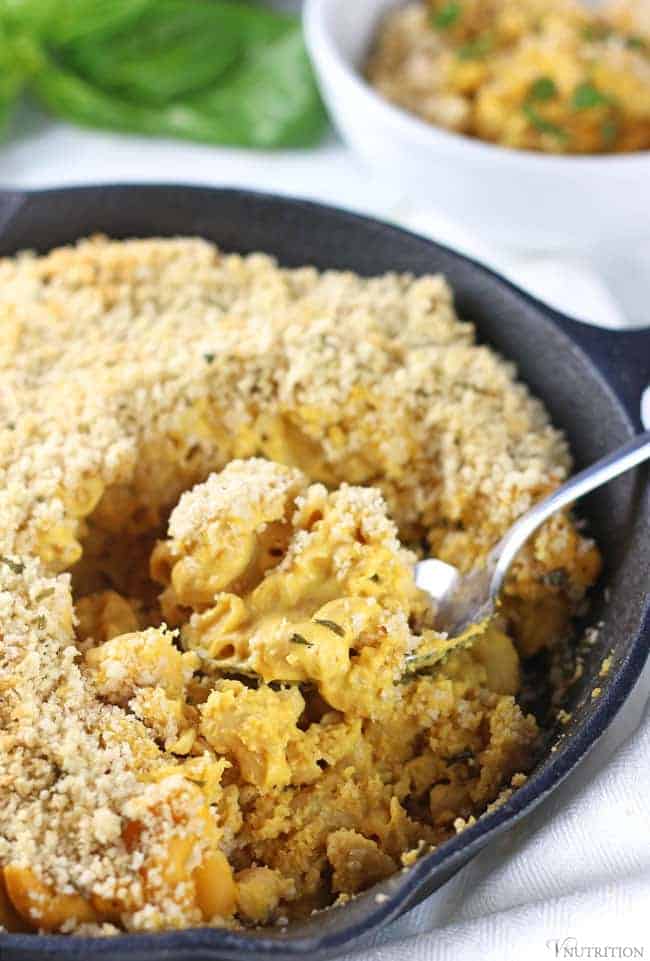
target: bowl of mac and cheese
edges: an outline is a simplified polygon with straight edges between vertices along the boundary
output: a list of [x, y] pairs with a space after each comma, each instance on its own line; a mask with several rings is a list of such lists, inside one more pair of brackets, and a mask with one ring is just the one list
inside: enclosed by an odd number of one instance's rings
[[617, 1], [595, 7], [570, 0], [417, 0], [392, 10], [381, 24], [365, 70], [368, 80], [384, 96], [428, 122], [505, 147], [551, 153], [614, 153], [650, 150], [650, 23], [643, 5]]
[[590, 255], [604, 266], [624, 244], [648, 242], [647, 219], [639, 214], [650, 205], [650, 28], [645, 0], [620, 0], [592, 5], [572, 0], [360, 0], [352, 5], [343, 0], [305, 0], [305, 35], [327, 107], [339, 132], [368, 168], [376, 171], [395, 197], [413, 207], [428, 206], [476, 235], [518, 250], [561, 250]]

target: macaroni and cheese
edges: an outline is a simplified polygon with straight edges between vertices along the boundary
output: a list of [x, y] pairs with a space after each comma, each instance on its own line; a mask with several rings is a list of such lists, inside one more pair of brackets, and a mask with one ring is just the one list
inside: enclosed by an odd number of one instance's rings
[[[515, 565], [499, 615], [470, 646], [447, 654], [430, 601], [413, 583], [416, 554], [429, 551], [467, 570], [479, 561], [518, 515], [562, 481], [571, 465], [566, 443], [507, 362], [474, 340], [473, 327], [457, 317], [445, 279], [392, 274], [367, 279], [345, 272], [281, 269], [270, 257], [227, 255], [200, 239], [113, 241], [97, 237], [40, 257], [27, 253], [0, 261], [0, 921], [7, 930], [107, 933], [205, 925], [283, 924], [361, 892], [462, 828], [521, 780], [536, 758], [539, 724], [518, 702], [525, 658], [561, 643], [599, 570], [598, 550], [565, 512], [551, 519], [532, 540]], [[433, 669], [405, 673], [405, 657], [414, 651], [441, 652]]]
[[650, 22], [644, 0], [621, 0], [594, 8], [572, 0], [414, 0], [393, 10], [382, 24], [367, 66], [367, 77], [383, 96], [435, 125], [507, 147], [555, 153], [605, 153], [650, 150]]

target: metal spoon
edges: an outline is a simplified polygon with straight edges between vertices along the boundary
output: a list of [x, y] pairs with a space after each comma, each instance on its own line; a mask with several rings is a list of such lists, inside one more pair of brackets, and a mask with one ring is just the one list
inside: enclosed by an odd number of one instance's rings
[[[484, 565], [463, 576], [455, 567], [437, 559], [426, 559], [416, 564], [416, 584], [431, 596], [437, 606], [437, 629], [448, 634], [450, 640], [458, 640], [460, 646], [470, 642], [476, 634], [468, 628], [484, 624], [493, 614], [506, 577], [514, 559], [531, 535], [552, 515], [576, 500], [650, 458], [650, 431], [646, 431], [576, 475], [520, 517], [490, 553]], [[415, 652], [406, 658], [407, 665], [413, 668], [416, 663], [419, 670], [427, 666], [427, 656]], [[439, 652], [430, 655], [432, 665], [441, 658]], [[446, 654], [453, 645], [447, 644], [444, 649]]]

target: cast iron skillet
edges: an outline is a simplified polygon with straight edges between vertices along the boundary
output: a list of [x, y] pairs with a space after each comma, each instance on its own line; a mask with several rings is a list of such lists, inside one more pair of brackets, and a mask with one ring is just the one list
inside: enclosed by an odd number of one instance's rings
[[[323, 206], [243, 191], [171, 186], [109, 186], [0, 196], [0, 255], [10, 255], [23, 247], [43, 251], [99, 231], [118, 238], [153, 235], [200, 235], [233, 252], [267, 251], [287, 266], [311, 264], [321, 268], [347, 268], [369, 276], [391, 270], [424, 273], [442, 270], [453, 286], [460, 315], [475, 322], [480, 337], [517, 363], [521, 376], [545, 402], [556, 424], [567, 430], [578, 467], [623, 444], [639, 427], [639, 399], [650, 378], [650, 330], [610, 333], [581, 324], [549, 309], [489, 270], [448, 249], [388, 225]], [[305, 955], [319, 961], [349, 949], [364, 935], [391, 920], [437, 889], [489, 841], [535, 806], [572, 770], [609, 725], [642, 670], [650, 639], [650, 492], [646, 474], [639, 470], [607, 486], [582, 507], [604, 552], [607, 567], [594, 597], [591, 619], [604, 621], [599, 641], [590, 652], [570, 704], [573, 720], [524, 785], [502, 806], [419, 861], [410, 871], [396, 876], [342, 908], [334, 909], [284, 932], [242, 933], [211, 929], [97, 939], [26, 935], [0, 935], [1, 961], [96, 958], [117, 961], [238, 961], [245, 957], [287, 959]], [[612, 668], [606, 679], [597, 678], [602, 659], [611, 652]], [[595, 701], [590, 696], [595, 685], [603, 689]]]

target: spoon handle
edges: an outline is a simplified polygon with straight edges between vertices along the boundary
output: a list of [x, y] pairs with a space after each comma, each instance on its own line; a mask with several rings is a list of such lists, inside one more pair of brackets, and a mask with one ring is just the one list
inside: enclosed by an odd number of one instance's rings
[[650, 431], [646, 431], [574, 476], [547, 497], [538, 503], [519, 519], [495, 548], [492, 554], [494, 568], [490, 584], [490, 598], [497, 599], [508, 571], [514, 558], [533, 532], [552, 515], [584, 495], [605, 484], [625, 472], [650, 459]]

